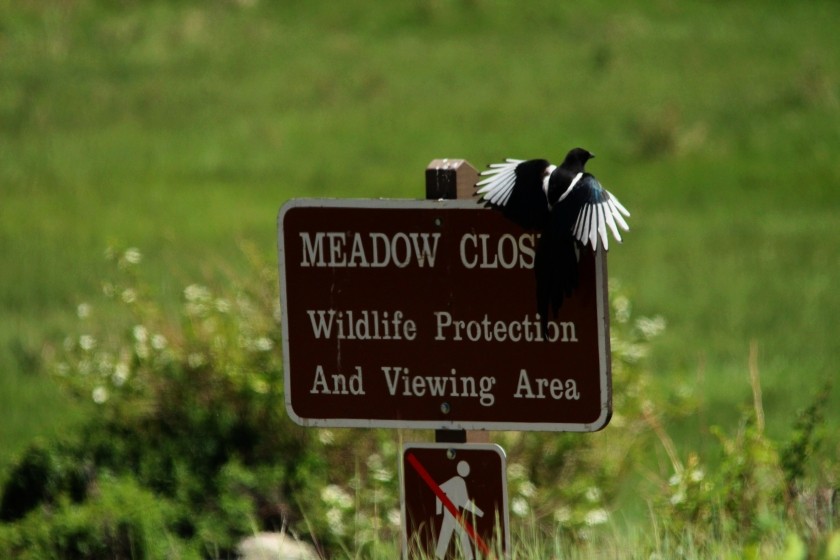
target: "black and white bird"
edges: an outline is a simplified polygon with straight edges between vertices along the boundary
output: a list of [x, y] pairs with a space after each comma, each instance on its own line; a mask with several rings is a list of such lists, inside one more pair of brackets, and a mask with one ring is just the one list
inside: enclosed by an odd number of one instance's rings
[[608, 227], [617, 241], [622, 241], [619, 229], [630, 230], [624, 218], [631, 216], [623, 205], [598, 182], [596, 178], [584, 169], [586, 162], [595, 156], [581, 147], [570, 150], [559, 167], [543, 159], [522, 160], [508, 159], [503, 163], [492, 164], [481, 175], [487, 177], [476, 183], [477, 193], [486, 204], [499, 210], [508, 218], [525, 229], [538, 231], [541, 235], [537, 247], [534, 266], [537, 286], [537, 309], [545, 326], [549, 308], [556, 314], [565, 297], [569, 297], [578, 285], [578, 263], [580, 250], [589, 245], [594, 252], [600, 247], [607, 251], [609, 244]]

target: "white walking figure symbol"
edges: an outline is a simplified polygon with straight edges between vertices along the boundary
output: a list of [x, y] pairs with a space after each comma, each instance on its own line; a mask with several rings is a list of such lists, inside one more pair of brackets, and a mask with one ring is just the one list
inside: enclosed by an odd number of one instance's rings
[[[444, 558], [454, 531], [458, 532], [460, 546], [465, 560], [472, 560], [474, 556], [468, 533], [448, 508], [443, 507], [442, 501], [437, 497], [436, 502], [436, 515], [444, 515], [437, 543], [435, 554], [438, 559]], [[468, 463], [462, 460], [457, 465], [457, 475], [440, 485], [441, 489], [457, 510], [468, 511], [481, 518], [485, 514], [469, 497], [467, 490], [465, 479], [470, 474], [470, 467]]]

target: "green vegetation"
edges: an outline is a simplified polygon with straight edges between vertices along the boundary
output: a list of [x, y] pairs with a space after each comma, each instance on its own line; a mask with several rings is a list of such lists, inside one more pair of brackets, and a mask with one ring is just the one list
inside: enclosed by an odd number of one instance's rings
[[[397, 468], [401, 440], [420, 441], [430, 434], [369, 430], [360, 438], [357, 430], [307, 430], [293, 425], [284, 413], [276, 297], [266, 286], [276, 279], [272, 268], [257, 264], [244, 283], [233, 280], [223, 293], [195, 283], [184, 287], [176, 321], [163, 313], [150, 288], [138, 279], [143, 254], [133, 248], [108, 252], [117, 274], [106, 277], [104, 295], [81, 309], [78, 335], [69, 336], [43, 366], [72, 394], [98, 407], [76, 430], [49, 441], [32, 443], [13, 465], [0, 490], [0, 557], [232, 558], [238, 540], [258, 530], [287, 531], [311, 540], [329, 557], [394, 557], [400, 529]], [[821, 444], [816, 434], [825, 427], [827, 387], [801, 415], [788, 442], [767, 437], [758, 369], [752, 360], [750, 371], [755, 403], [736, 430], [717, 429], [721, 452], [715, 465], [691, 451], [683, 461], [661, 419], [675, 415], [651, 396], [652, 376], [643, 358], [665, 324], [660, 318], [633, 317], [628, 297], [613, 284], [611, 299], [615, 417], [611, 429], [592, 434], [498, 433], [494, 437], [508, 451], [508, 490], [518, 558], [542, 558], [549, 550], [573, 556], [584, 551], [600, 555], [627, 547], [614, 531], [625, 532], [628, 540], [643, 526], [653, 525], [655, 536], [637, 540], [630, 555], [673, 554], [672, 545], [698, 557], [750, 551], [763, 558], [791, 547], [831, 559], [840, 534], [834, 531], [836, 490], [829, 485], [838, 472], [834, 460], [819, 458], [819, 477], [808, 468]], [[655, 444], [671, 462], [636, 485], [651, 509], [651, 519], [618, 520], [630, 510], [622, 507], [621, 493]], [[122, 311], [103, 324], [98, 318], [109, 302]]]
[[[538, 457], [545, 443], [568, 449], [628, 444], [635, 452], [608, 464], [598, 485], [615, 526], [615, 549], [669, 557], [681, 545], [687, 557], [739, 556], [756, 542], [780, 554], [800, 547], [831, 558], [830, 527], [813, 527], [795, 506], [838, 484], [840, 390], [825, 389], [840, 367], [836, 336], [840, 297], [831, 280], [840, 276], [837, 187], [840, 183], [840, 48], [836, 40], [837, 4], [830, 1], [709, 3], [660, 0], [629, 4], [422, 0], [387, 4], [241, 0], [120, 2], [99, 0], [0, 2], [0, 447], [0, 481], [15, 484], [24, 465], [51, 476], [29, 512], [14, 535], [0, 526], [0, 544], [47, 543], [39, 510], [89, 551], [117, 548], [137, 557], [201, 549], [214, 539], [222, 551], [245, 527], [227, 523], [244, 505], [238, 498], [278, 488], [320, 493], [331, 459], [298, 475], [290, 462], [262, 471], [253, 448], [242, 449], [235, 417], [255, 403], [240, 378], [206, 389], [212, 403], [233, 396], [228, 415], [210, 422], [198, 404], [178, 420], [223, 448], [171, 454], [178, 464], [160, 466], [150, 444], [161, 420], [142, 407], [189, 370], [189, 352], [145, 370], [147, 395], [109, 395], [113, 415], [93, 401], [93, 385], [71, 397], [47, 372], [81, 348], [80, 335], [89, 335], [119, 363], [121, 348], [134, 347], [136, 324], [148, 324], [180, 351], [206, 339], [185, 327], [184, 288], [198, 282], [235, 299], [236, 286], [247, 286], [263, 306], [276, 299], [276, 279], [249, 261], [275, 262], [275, 212], [291, 196], [421, 198], [424, 166], [436, 157], [463, 157], [480, 167], [505, 157], [559, 157], [574, 144], [599, 154], [590, 167], [633, 213], [626, 242], [610, 252], [610, 278], [636, 316], [663, 316], [668, 327], [648, 346], [638, 403], [615, 402], [619, 421], [593, 437], [498, 436], [512, 456]], [[144, 263], [136, 268], [124, 251], [108, 253], [156, 315], [127, 315], [104, 254], [109, 247], [139, 247]], [[554, 540], [535, 529], [533, 547], [564, 557], [597, 545], [591, 540]], [[559, 493], [529, 473], [548, 509], [586, 499], [573, 482]], [[233, 353], [212, 363], [220, 376], [247, 363], [257, 372], [261, 354]], [[305, 457], [320, 457], [318, 435], [282, 428]], [[127, 499], [155, 509], [140, 519], [128, 511], [104, 520], [101, 512]], [[392, 466], [387, 434], [370, 434], [367, 450]], [[260, 308], [264, 336], [278, 336], [270, 311]], [[167, 550], [146, 536], [171, 531], [178, 537]], [[85, 495], [83, 479], [96, 473], [99, 493]], [[206, 503], [197, 498], [194, 485], [207, 491]], [[316, 525], [324, 511], [307, 512]], [[190, 507], [209, 511], [193, 519]]]

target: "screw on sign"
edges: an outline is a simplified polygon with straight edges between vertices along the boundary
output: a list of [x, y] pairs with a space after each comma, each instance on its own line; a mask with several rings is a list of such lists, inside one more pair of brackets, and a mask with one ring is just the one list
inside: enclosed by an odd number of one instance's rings
[[507, 555], [509, 536], [505, 466], [505, 454], [500, 446], [488, 444], [439, 444], [407, 444], [404, 448], [401, 474], [402, 486], [403, 558], [432, 557], [438, 560], [453, 558], [473, 559]]

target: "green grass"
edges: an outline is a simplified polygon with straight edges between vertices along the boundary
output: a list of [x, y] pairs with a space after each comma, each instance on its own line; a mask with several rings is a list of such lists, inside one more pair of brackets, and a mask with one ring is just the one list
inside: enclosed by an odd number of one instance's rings
[[[359, 0], [342, 3], [215, 0], [206, 2], [0, 1], [0, 411], [0, 468], [33, 437], [59, 431], [85, 411], [67, 401], [37, 367], [44, 345], [58, 344], [74, 325], [75, 306], [92, 298], [107, 268], [101, 255], [109, 244], [141, 248], [146, 281], [174, 301], [183, 285], [224, 269], [245, 270], [239, 245], [253, 242], [265, 258], [274, 259], [276, 209], [291, 196], [422, 198], [424, 166], [436, 157], [464, 157], [479, 167], [506, 157], [559, 157], [578, 144], [599, 154], [589, 167], [634, 213], [625, 243], [610, 253], [610, 275], [627, 287], [638, 314], [664, 315], [669, 326], [651, 356], [660, 392], [686, 392], [705, 404], [703, 415], [670, 427], [676, 440], [694, 449], [709, 425], [731, 423], [751, 397], [746, 368], [749, 343], [757, 341], [769, 429], [783, 434], [826, 379], [835, 377], [840, 361], [836, 340], [840, 295], [832, 281], [840, 276], [840, 232], [837, 228], [840, 130], [840, 46], [836, 39], [837, 3], [719, 3], [652, 1], [632, 4], [584, 2], [421, 1], [373, 6]], [[840, 455], [840, 442], [835, 434], [826, 443], [827, 456]], [[840, 405], [840, 390], [835, 390], [830, 410]]]
[[[643, 531], [635, 530], [628, 532], [624, 528], [612, 523], [592, 530], [587, 539], [580, 542], [572, 542], [556, 534], [542, 534], [526, 529], [511, 536], [512, 543], [508, 551], [511, 560], [565, 559], [570, 560], [600, 558], [624, 560], [659, 558], [682, 558], [688, 560], [697, 560], [707, 558], [772, 558], [782, 560], [793, 560], [805, 557], [808, 548], [793, 532], [785, 537], [768, 539], [746, 546], [738, 542], [720, 541], [700, 543], [689, 534], [678, 538], [661, 535], [658, 527], [655, 521]], [[399, 557], [400, 549], [393, 543], [378, 543], [361, 553], [348, 552], [342, 559], [390, 560]], [[813, 554], [815, 558], [829, 560], [835, 557], [840, 549], [840, 532], [831, 538], [820, 551]], [[432, 560], [432, 556], [421, 555], [419, 560]], [[487, 557], [479, 555], [479, 560]]]

